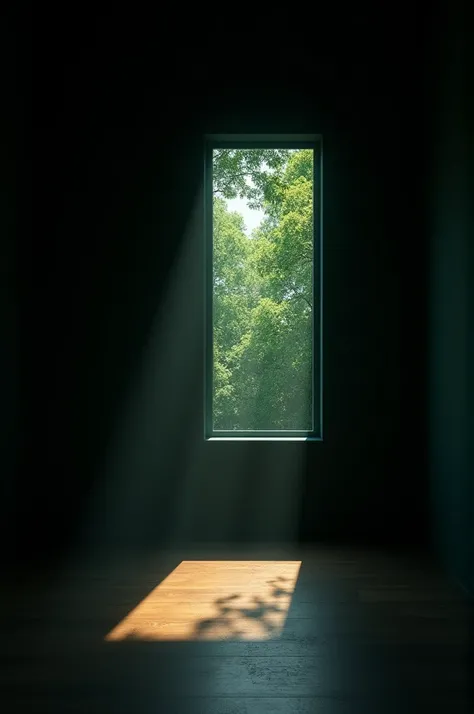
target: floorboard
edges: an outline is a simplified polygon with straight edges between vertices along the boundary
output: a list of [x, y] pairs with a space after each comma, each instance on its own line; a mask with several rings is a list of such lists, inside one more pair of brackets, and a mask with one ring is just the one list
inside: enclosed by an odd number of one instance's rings
[[460, 586], [446, 579], [429, 558], [419, 555], [366, 550], [319, 548], [286, 551], [276, 548], [243, 550], [203, 548], [141, 555], [103, 556], [71, 564], [61, 572], [24, 573], [2, 589], [0, 668], [0, 711], [15, 712], [130, 714], [315, 714], [436, 713], [472, 714], [473, 710], [473, 607]]

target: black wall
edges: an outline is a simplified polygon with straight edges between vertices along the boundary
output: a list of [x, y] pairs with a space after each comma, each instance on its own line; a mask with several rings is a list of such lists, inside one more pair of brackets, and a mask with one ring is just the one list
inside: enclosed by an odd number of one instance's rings
[[3, 139], [0, 152], [0, 174], [1, 180], [0, 205], [0, 415], [0, 551], [9, 548], [9, 529], [1, 527], [7, 525], [15, 498], [16, 480], [16, 466], [19, 424], [19, 371], [18, 367], [19, 349], [19, 291], [17, 266], [18, 246], [15, 239], [20, 215], [19, 207], [22, 181], [26, 173], [21, 178], [19, 168], [23, 151], [22, 130], [25, 113], [25, 92], [17, 91], [17, 67], [14, 37], [5, 21], [2, 27], [1, 41], [4, 54], [8, 61], [10, 70], [3, 80], [3, 94], [4, 106], [0, 123]]
[[[44, 43], [38, 82], [43, 96], [34, 129], [38, 151], [34, 182], [38, 229], [33, 240], [24, 242], [19, 260], [23, 290], [21, 321], [23, 423], [17, 482], [21, 485], [6, 528], [19, 553], [51, 552], [84, 538], [94, 544], [144, 545], [172, 539], [217, 540], [359, 539], [420, 543], [427, 536], [426, 379], [427, 345], [426, 147], [418, 141], [426, 121], [423, 92], [425, 37], [416, 16], [409, 23], [366, 9], [342, 26], [333, 22], [315, 38], [282, 37], [283, 30], [245, 38], [245, 52], [231, 52], [225, 33], [208, 30], [209, 41], [189, 40], [173, 54], [163, 48], [171, 30], [150, 21], [116, 17], [70, 22], [62, 35]], [[204, 132], [319, 132], [324, 139], [324, 443], [204, 443], [203, 438], [202, 340], [203, 320], [201, 202], [202, 138]]]
[[431, 144], [431, 200], [428, 207], [430, 232], [430, 370], [430, 398], [429, 402], [431, 495], [433, 511], [432, 530], [434, 541], [447, 568], [474, 593], [474, 359], [474, 230], [472, 200], [474, 183], [473, 126], [472, 88], [474, 84], [472, 51], [467, 31], [468, 24], [463, 3], [452, 2], [441, 6], [430, 48], [429, 63], [430, 92], [432, 107], [429, 135]]

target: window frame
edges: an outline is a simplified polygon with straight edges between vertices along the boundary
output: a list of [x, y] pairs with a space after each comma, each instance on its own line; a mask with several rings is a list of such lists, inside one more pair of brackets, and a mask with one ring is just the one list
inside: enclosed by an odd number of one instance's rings
[[[205, 136], [204, 147], [204, 243], [205, 249], [204, 294], [204, 437], [206, 441], [237, 441], [241, 440], [290, 441], [323, 441], [323, 159], [322, 136], [318, 134], [211, 134]], [[312, 350], [313, 360], [312, 383], [312, 396], [313, 428], [309, 430], [234, 430], [228, 431], [214, 430], [212, 421], [213, 389], [213, 203], [213, 165], [212, 158], [213, 150], [221, 148], [251, 149], [256, 148], [300, 149], [313, 148], [313, 305], [320, 308], [312, 310]]]

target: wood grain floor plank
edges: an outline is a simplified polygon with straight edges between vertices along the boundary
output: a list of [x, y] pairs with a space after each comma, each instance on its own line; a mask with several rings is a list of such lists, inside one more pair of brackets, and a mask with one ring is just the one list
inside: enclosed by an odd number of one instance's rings
[[[324, 548], [285, 551], [256, 549], [245, 551], [202, 548], [187, 551], [107, 558], [73, 564], [61, 573], [24, 576], [6, 588], [0, 623], [0, 708], [1, 712], [91, 713], [242, 714], [362, 714], [416, 712], [472, 714], [473, 690], [473, 609], [466, 597], [427, 560], [416, 555]], [[122, 637], [106, 638], [122, 624]]]

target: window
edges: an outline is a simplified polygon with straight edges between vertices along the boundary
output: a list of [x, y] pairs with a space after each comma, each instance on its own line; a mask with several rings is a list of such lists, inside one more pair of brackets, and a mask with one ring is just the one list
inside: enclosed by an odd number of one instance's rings
[[205, 384], [205, 435], [207, 439], [225, 438], [230, 439], [322, 439], [322, 433], [322, 144], [319, 136], [267, 136], [227, 135], [207, 137], [205, 153], [206, 317]]

